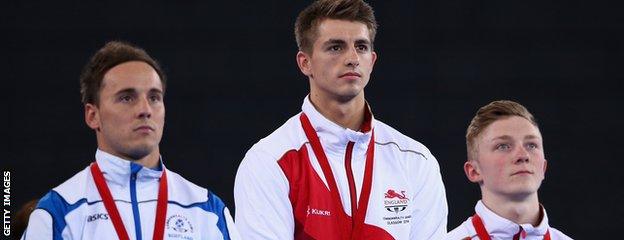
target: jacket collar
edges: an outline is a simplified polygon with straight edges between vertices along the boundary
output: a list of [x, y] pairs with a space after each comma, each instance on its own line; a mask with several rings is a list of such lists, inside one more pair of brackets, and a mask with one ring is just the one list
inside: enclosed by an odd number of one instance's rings
[[542, 211], [542, 220], [538, 226], [534, 226], [531, 224], [517, 224], [496, 214], [485, 206], [480, 199], [475, 207], [475, 211], [481, 218], [489, 234], [499, 239], [510, 239], [522, 229], [526, 234], [526, 236], [544, 236], [549, 227], [548, 222], [548, 218], [545, 209], [540, 204], [540, 211]]
[[362, 129], [364, 131], [356, 131], [340, 126], [328, 119], [319, 112], [315, 108], [310, 101], [308, 94], [303, 101], [302, 110], [310, 120], [326, 151], [331, 151], [344, 152], [348, 142], [354, 142], [355, 144], [354, 148], [358, 148], [358, 150], [366, 150], [375, 124], [374, 118], [367, 102], [366, 105], [365, 120]]
[[106, 181], [124, 187], [130, 182], [130, 178], [133, 173], [136, 173], [136, 182], [144, 182], [158, 180], [161, 175], [163, 170], [166, 169], [162, 161], [162, 156], [159, 162], [159, 166], [157, 170], [144, 167], [142, 165], [135, 163], [130, 160], [123, 159], [98, 149], [95, 155], [96, 161], [103, 174]]

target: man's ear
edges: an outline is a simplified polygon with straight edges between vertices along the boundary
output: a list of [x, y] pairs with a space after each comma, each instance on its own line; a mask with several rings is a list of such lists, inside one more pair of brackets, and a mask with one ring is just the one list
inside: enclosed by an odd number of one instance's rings
[[302, 51], [298, 51], [297, 55], [296, 56], [296, 60], [301, 72], [305, 75], [309, 77], [312, 77], [311, 65], [310, 60], [310, 56], [306, 53]]
[[479, 183], [483, 181], [483, 179], [477, 162], [472, 160], [469, 160], [464, 163], [464, 171], [466, 175], [469, 180], [470, 181], [474, 183]]
[[85, 121], [88, 126], [92, 129], [98, 131], [100, 130], [100, 121], [99, 110], [97, 106], [93, 104], [89, 103], [88, 103], [84, 105]]
[[543, 173], [545, 175], [547, 169], [547, 165], [548, 161], [545, 159], [544, 158]]
[[376, 52], [374, 51], [373, 50], [371, 54], [372, 56], [371, 71], [372, 73], [372, 68], [376, 62], [377, 58], [378, 57]]

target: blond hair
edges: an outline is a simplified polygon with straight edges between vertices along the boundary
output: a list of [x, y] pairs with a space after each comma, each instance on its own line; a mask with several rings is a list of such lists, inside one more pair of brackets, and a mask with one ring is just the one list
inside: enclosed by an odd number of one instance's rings
[[538, 128], [538, 124], [532, 114], [523, 106], [517, 102], [506, 100], [497, 100], [499, 101], [494, 101], [480, 108], [471, 121], [467, 129], [466, 136], [467, 155], [468, 159], [466, 160], [475, 160], [477, 151], [476, 140], [479, 135], [490, 125], [497, 120], [505, 119], [512, 116], [516, 116], [521, 117], [527, 120], [532, 124]]

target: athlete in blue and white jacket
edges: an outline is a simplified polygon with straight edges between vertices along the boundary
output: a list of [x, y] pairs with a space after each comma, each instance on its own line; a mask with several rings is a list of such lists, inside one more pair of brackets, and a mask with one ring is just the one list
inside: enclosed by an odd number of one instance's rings
[[[168, 170], [162, 163], [156, 171], [99, 150], [95, 154], [96, 161], [101, 169], [113, 196], [130, 239], [152, 239], [159, 185], [159, 179], [163, 171], [167, 171], [168, 197], [167, 215], [165, 219], [165, 239], [238, 239], [229, 210], [215, 194], [188, 181], [176, 173]], [[22, 239], [116, 239], [115, 230], [96, 187], [88, 167], [63, 183], [54, 188], [41, 199], [36, 209], [31, 215], [27, 229]]]
[[220, 199], [209, 191], [190, 182], [165, 167], [159, 151], [159, 145], [164, 127], [165, 109], [164, 101], [165, 77], [159, 65], [143, 49], [121, 42], [109, 42], [94, 55], [86, 66], [80, 79], [82, 99], [85, 111], [85, 122], [96, 134], [98, 147], [94, 163], [45, 195], [31, 215], [22, 239], [138, 239], [239, 239], [238, 235], [229, 212]]

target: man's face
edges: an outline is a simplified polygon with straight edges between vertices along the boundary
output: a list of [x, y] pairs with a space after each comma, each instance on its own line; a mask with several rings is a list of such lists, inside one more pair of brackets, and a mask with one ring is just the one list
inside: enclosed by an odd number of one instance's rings
[[163, 99], [163, 92], [162, 83], [156, 71], [149, 65], [143, 62], [133, 61], [117, 65], [109, 70], [104, 76], [99, 96], [99, 105], [85, 104], [85, 118], [88, 125], [96, 131], [98, 145], [100, 149], [115, 155], [129, 159], [136, 160], [140, 159], [155, 151], [158, 153], [158, 145], [161, 139], [164, 125], [165, 109]]
[[477, 139], [477, 159], [466, 162], [465, 167], [466, 174], [471, 181], [480, 183], [481, 189], [484, 194], [494, 194], [500, 196], [521, 197], [536, 193], [542, 182], [546, 168], [541, 135], [539, 129], [522, 117], [513, 116], [491, 123]]
[[320, 97], [334, 99], [341, 101], [347, 101], [363, 93], [364, 88], [368, 82], [376, 59], [376, 53], [372, 51], [371, 46], [370, 34], [369, 30], [365, 24], [360, 22], [330, 19], [327, 19], [320, 22], [317, 28], [317, 34], [312, 47], [312, 52], [308, 54], [300, 51], [297, 55], [298, 64], [302, 72], [310, 78], [311, 93], [320, 95]]

